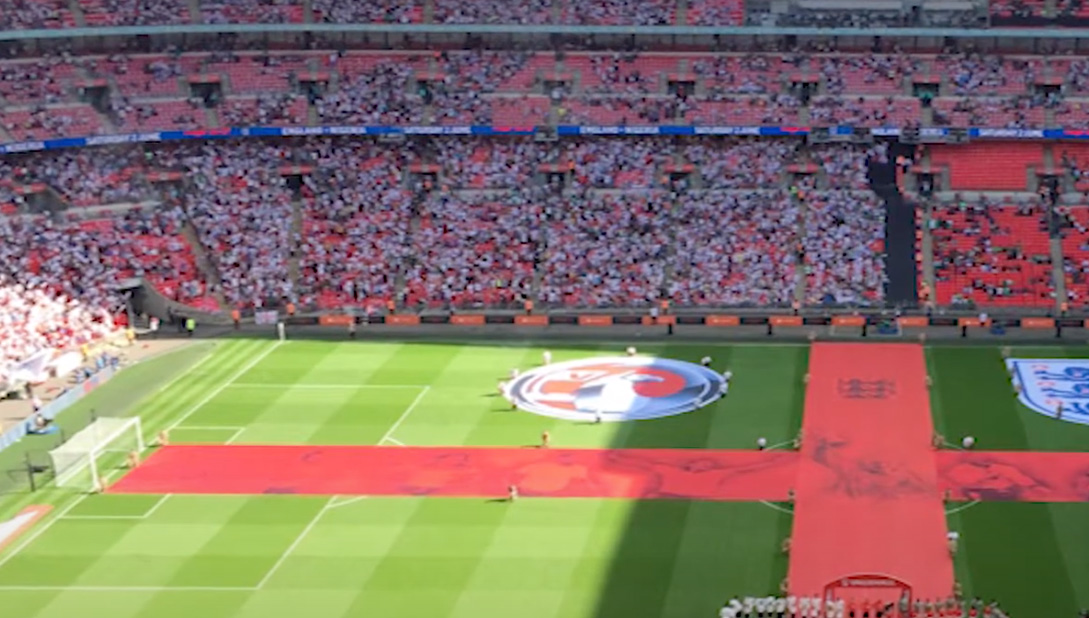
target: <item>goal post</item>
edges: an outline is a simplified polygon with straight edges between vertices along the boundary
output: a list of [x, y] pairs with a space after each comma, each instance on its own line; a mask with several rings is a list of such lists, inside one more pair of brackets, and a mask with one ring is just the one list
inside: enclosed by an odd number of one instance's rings
[[[49, 453], [52, 461], [55, 473], [55, 484], [59, 487], [69, 487], [95, 491], [102, 487], [102, 459], [112, 454], [122, 454], [144, 451], [145, 446], [139, 417], [118, 418], [104, 417], [95, 420], [88, 426]], [[119, 461], [125, 461], [122, 455]]]

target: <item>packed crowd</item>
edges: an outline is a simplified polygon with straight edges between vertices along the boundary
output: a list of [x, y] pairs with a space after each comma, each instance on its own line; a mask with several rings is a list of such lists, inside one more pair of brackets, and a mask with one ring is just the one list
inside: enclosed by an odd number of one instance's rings
[[0, 218], [0, 370], [44, 348], [70, 349], [114, 332], [124, 320], [124, 302], [115, 290], [122, 280], [141, 276], [171, 300], [187, 304], [207, 306], [208, 287], [196, 267], [194, 254], [179, 232], [184, 218], [180, 209], [166, 205], [154, 211], [130, 210], [114, 215], [104, 214], [88, 219], [73, 217], [39, 217], [32, 219]]
[[56, 349], [72, 349], [114, 332], [116, 328], [110, 315], [93, 307], [46, 288], [25, 286], [5, 276], [0, 279], [0, 390], [7, 386], [18, 364], [41, 351]]
[[876, 195], [868, 191], [831, 190], [827, 191], [806, 191], [804, 197], [806, 206], [804, 247], [807, 297], [806, 304], [835, 304], [868, 305], [880, 304], [884, 297], [884, 285], [887, 280], [884, 265], [884, 236], [885, 232], [884, 207]]
[[410, 306], [451, 307], [514, 306], [531, 296], [540, 236], [541, 207], [534, 193], [515, 189], [498, 198], [488, 195], [464, 197], [441, 193], [430, 196], [420, 206], [418, 227], [412, 235], [411, 255], [405, 278], [405, 302]]
[[356, 307], [379, 309], [396, 296], [398, 278], [404, 272], [410, 248], [410, 232], [414, 206], [411, 192], [405, 189], [399, 173], [411, 158], [410, 153], [358, 142], [349, 144], [339, 140], [310, 140], [305, 150], [310, 154], [305, 163], [315, 166], [315, 172], [306, 178], [306, 189], [303, 196], [303, 235], [300, 253], [299, 301], [301, 305], [325, 308]]
[[419, 3], [400, 0], [370, 0], [366, 2], [356, 2], [349, 0], [315, 0], [312, 4], [316, 20], [331, 23], [387, 23], [396, 24], [418, 22], [422, 13], [422, 8]]
[[673, 226], [675, 239], [668, 295], [678, 305], [768, 305], [788, 306], [794, 298], [796, 282], [799, 209], [787, 191], [749, 190], [743, 191], [690, 191], [678, 203]]
[[[630, 52], [549, 53], [512, 50], [450, 50], [439, 52], [225, 52], [138, 56], [86, 56], [60, 55], [0, 62], [0, 125], [14, 140], [97, 134], [118, 130], [195, 129], [217, 121], [220, 125], [411, 124], [535, 126], [547, 123], [605, 125], [661, 124], [817, 126], [845, 125], [902, 128], [924, 126], [1021, 128], [1089, 126], [1089, 103], [1082, 99], [1089, 81], [1089, 64], [1071, 57], [1007, 56], [970, 52], [915, 55], [898, 52], [832, 54], [826, 51], [725, 54]], [[187, 79], [194, 74], [223, 86], [212, 96], [188, 92]], [[107, 106], [87, 104], [88, 88], [106, 88]], [[335, 73], [328, 85], [300, 78]], [[934, 87], [908, 94], [915, 79]], [[800, 83], [786, 83], [783, 74], [798, 74]], [[1040, 89], [1042, 83], [1067, 85], [1063, 88]]]
[[532, 0], [528, 2], [509, 2], [502, 0], [481, 0], [470, 2], [462, 0], [434, 0], [434, 20], [439, 23], [454, 24], [515, 24], [538, 25], [553, 22], [552, 11], [553, 0]]
[[[59, 28], [67, 26], [168, 25], [191, 23], [301, 23], [313, 20], [331, 23], [417, 23], [425, 20], [424, 1], [405, 2], [384, 0], [362, 3], [339, 0], [315, 0], [310, 16], [302, 0], [276, 0], [268, 3], [255, 0], [201, 0], [193, 11], [184, 0], [79, 0], [79, 14], [73, 12], [67, 3], [50, 0], [5, 0], [0, 5], [0, 28]], [[744, 0], [714, 0], [687, 6], [687, 22], [679, 21], [677, 0], [610, 0], [606, 3], [583, 0], [536, 0], [526, 3], [505, 3], [494, 0], [435, 0], [431, 20], [436, 23], [537, 24], [634, 25], [647, 26], [680, 24], [712, 26], [740, 26], [747, 20]], [[792, 6], [790, 11], [773, 13], [752, 8], [747, 23], [760, 25], [836, 27], [901, 27], [905, 26], [978, 27], [986, 25], [975, 5], [935, 5], [917, 13], [877, 6], [866, 10], [826, 9]], [[1086, 16], [1077, 0], [1058, 0], [1055, 15], [1043, 16], [1043, 2], [1022, 0], [993, 0], [991, 11], [993, 19], [1003, 22], [1043, 23], [1058, 20], [1060, 24]]]
[[11, 187], [26, 187], [40, 183], [57, 192], [69, 203], [75, 206], [86, 206], [145, 201], [152, 195], [143, 174], [139, 173], [142, 164], [138, 151], [129, 149], [68, 150], [28, 154], [17, 157], [0, 158], [0, 186], [7, 184]]
[[602, 195], [581, 191], [545, 205], [547, 248], [542, 270], [540, 299], [547, 304], [596, 307], [611, 306], [643, 306], [656, 303], [664, 294], [665, 270], [672, 242], [671, 206], [664, 193], [608, 194]]
[[[10, 157], [0, 164], [0, 185], [22, 206], [16, 188], [38, 182], [76, 206], [152, 200], [163, 194], [151, 175], [180, 174], [173, 194], [209, 255], [229, 306], [258, 307], [290, 299], [305, 306], [350, 302], [372, 307], [396, 298], [424, 306], [512, 304], [536, 291], [545, 303], [599, 306], [647, 303], [668, 295], [681, 304], [790, 303], [801, 252], [811, 261], [810, 300], [858, 303], [879, 300], [883, 271], [878, 245], [882, 224], [876, 202], [866, 192], [866, 159], [885, 156], [882, 149], [841, 145], [800, 148], [799, 141], [725, 138], [665, 142], [648, 138], [567, 139], [545, 144], [526, 138], [442, 138], [414, 140], [400, 149], [346, 138], [301, 140], [213, 142], [47, 152]], [[784, 188], [787, 164], [806, 156], [819, 163], [832, 189], [813, 198], [807, 236], [799, 239], [797, 201]], [[298, 174], [302, 185], [288, 186], [286, 177]], [[746, 232], [723, 235], [721, 226]], [[819, 236], [825, 227], [835, 231], [834, 237]], [[204, 297], [204, 288], [185, 295]], [[679, 174], [668, 188], [662, 182]]]
[[298, 233], [292, 230], [293, 218], [292, 195], [280, 173], [282, 165], [292, 163], [289, 146], [265, 142], [237, 142], [227, 146], [215, 143], [176, 146], [153, 151], [153, 164], [162, 169], [184, 170], [193, 187], [183, 193], [184, 208], [217, 270], [227, 302], [233, 306], [261, 307], [269, 303], [279, 304], [286, 298], [294, 298], [288, 272], [288, 259], [299, 244]]

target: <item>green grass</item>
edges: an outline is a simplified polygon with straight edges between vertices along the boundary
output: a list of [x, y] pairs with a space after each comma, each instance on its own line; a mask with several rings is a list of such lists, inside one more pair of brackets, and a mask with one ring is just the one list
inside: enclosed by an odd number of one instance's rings
[[[1076, 616], [1078, 611], [1089, 606], [1089, 504], [992, 503], [975, 505], [949, 517], [949, 526], [962, 533], [962, 548], [955, 562], [957, 576], [968, 592], [987, 599], [998, 599], [1011, 616]], [[939, 347], [928, 350], [928, 363], [933, 380], [932, 400], [936, 429], [953, 442], [968, 434], [977, 438], [977, 448], [999, 450], [1089, 451], [1089, 426], [1055, 420], [1030, 410], [1015, 399], [999, 348], [979, 347]], [[1089, 349], [1052, 347], [1048, 348], [1014, 348], [1013, 358], [1088, 357]]]
[[[56, 503], [56, 512], [0, 555], [0, 607], [6, 617], [49, 618], [74, 615], [110, 618], [356, 616], [548, 617], [711, 616], [731, 594], [775, 594], [787, 568], [778, 546], [789, 532], [790, 516], [761, 504], [533, 499], [511, 504], [472, 499], [257, 496], [253, 497], [79, 495], [52, 487], [36, 494], [0, 497], [0, 519], [31, 503]], [[173, 441], [299, 444], [375, 444], [385, 439], [411, 445], [526, 445], [548, 428], [556, 446], [750, 448], [759, 435], [779, 443], [795, 436], [800, 423], [807, 350], [803, 347], [642, 346], [644, 352], [695, 361], [711, 350], [718, 368], [732, 367], [737, 375], [729, 397], [697, 412], [655, 421], [596, 425], [573, 423], [512, 411], [491, 393], [510, 368], [537, 365], [541, 347], [435, 344], [292, 342], [283, 345], [243, 340], [221, 343], [201, 365], [163, 388], [181, 362], [137, 375], [148, 397], [133, 406], [129, 370], [95, 397], [117, 396], [116, 412], [141, 415], [147, 435], [171, 425]], [[556, 361], [616, 352], [615, 346], [552, 348]]]
[[[245, 497], [84, 495], [51, 487], [37, 492], [0, 495], [0, 522], [28, 504], [56, 504], [50, 516], [0, 554], [0, 615], [22, 618], [343, 617], [588, 618], [712, 616], [728, 596], [775, 594], [787, 567], [778, 545], [790, 532], [791, 516], [762, 504], [572, 499], [529, 499], [510, 504], [471, 499], [262, 496]], [[642, 352], [694, 361], [710, 351], [718, 369], [729, 367], [737, 374], [728, 398], [695, 413], [651, 421], [597, 425], [570, 423], [510, 410], [491, 393], [510, 368], [537, 365], [542, 348], [519, 344], [274, 342], [232, 340], [174, 353], [130, 369], [61, 418], [69, 430], [84, 424], [91, 409], [116, 415], [140, 414], [148, 437], [171, 425], [174, 442], [313, 444], [379, 444], [503, 446], [533, 443], [545, 428], [559, 447], [750, 448], [760, 435], [775, 443], [793, 438], [800, 426], [808, 352], [804, 346], [641, 345]], [[978, 504], [949, 515], [950, 526], [963, 534], [955, 570], [967, 593], [998, 601], [1014, 617], [1068, 618], [1089, 604], [1089, 504]], [[982, 449], [1089, 450], [1089, 427], [1056, 421], [1023, 408], [1013, 396], [998, 347], [936, 347], [928, 349], [935, 426], [953, 441], [971, 433]], [[617, 352], [617, 345], [552, 345], [556, 361]], [[1014, 349], [1022, 357], [1089, 356], [1089, 348]], [[52, 445], [30, 437], [0, 459], [9, 464]]]

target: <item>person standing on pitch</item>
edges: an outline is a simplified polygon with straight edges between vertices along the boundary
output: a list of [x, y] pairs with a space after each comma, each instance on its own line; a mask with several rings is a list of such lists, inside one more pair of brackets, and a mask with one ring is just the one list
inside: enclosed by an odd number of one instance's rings
[[547, 365], [551, 364], [552, 360], [552, 355], [549, 350], [545, 350], [542, 354], [543, 365]]
[[517, 500], [519, 496], [519, 492], [517, 486], [513, 484], [508, 486], [508, 501], [513, 503]]
[[950, 555], [955, 556], [957, 552], [959, 544], [959, 532], [951, 530], [947, 534], [947, 542]]
[[541, 437], [541, 443], [540, 448], [548, 448], [550, 445], [550, 434], [547, 430], [542, 432]]

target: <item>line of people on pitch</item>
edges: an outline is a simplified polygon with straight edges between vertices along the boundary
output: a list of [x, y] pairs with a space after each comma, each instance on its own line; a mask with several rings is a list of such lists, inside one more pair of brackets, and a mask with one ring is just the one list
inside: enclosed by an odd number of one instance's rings
[[884, 603], [873, 601], [846, 601], [842, 599], [822, 599], [818, 596], [788, 597], [747, 597], [730, 599], [719, 612], [720, 618], [940, 618], [1008, 618], [995, 602], [986, 603], [977, 598], [970, 600], [952, 597], [942, 600], [930, 600], [916, 599], [912, 602], [905, 596], [897, 603]]

